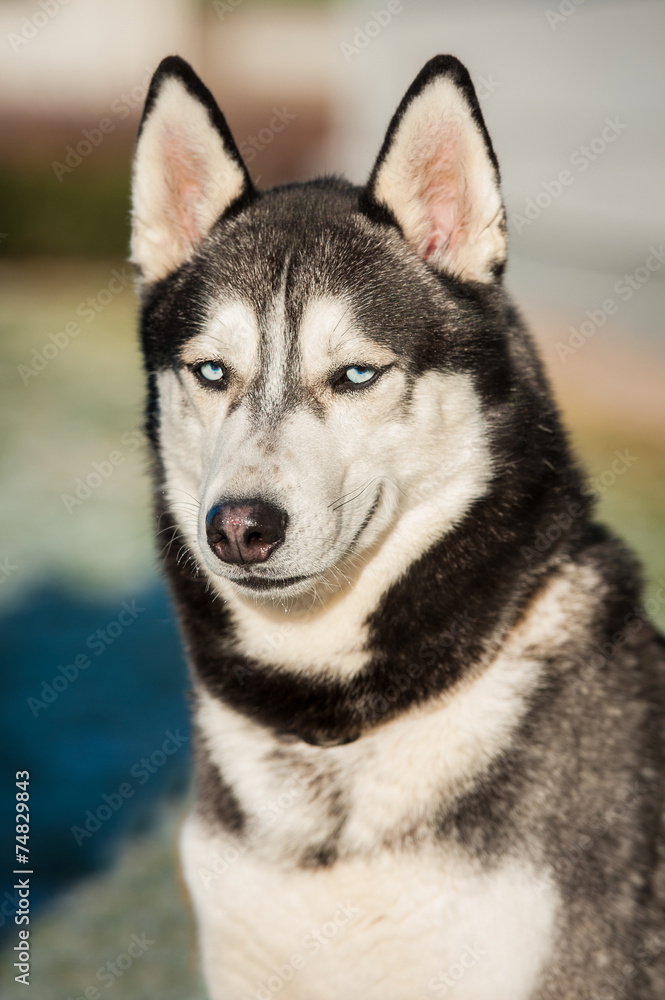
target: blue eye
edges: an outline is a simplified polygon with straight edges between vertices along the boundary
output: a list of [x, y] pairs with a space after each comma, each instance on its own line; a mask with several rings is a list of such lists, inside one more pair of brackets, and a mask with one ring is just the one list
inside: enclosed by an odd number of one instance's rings
[[355, 366], [348, 368], [345, 372], [345, 376], [348, 381], [355, 385], [361, 385], [372, 380], [376, 374], [376, 369], [370, 367]]
[[222, 366], [214, 362], [205, 362], [199, 366], [198, 371], [205, 380], [212, 382], [218, 382], [222, 380], [224, 376], [224, 370]]

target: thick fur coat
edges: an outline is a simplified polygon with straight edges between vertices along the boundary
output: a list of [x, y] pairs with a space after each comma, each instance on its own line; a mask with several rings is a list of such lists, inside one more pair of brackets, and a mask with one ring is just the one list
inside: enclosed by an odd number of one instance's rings
[[139, 278], [159, 538], [191, 665], [195, 722], [197, 800], [182, 837], [182, 863], [198, 920], [203, 966], [212, 1000], [425, 1000], [453, 992], [457, 1000], [661, 1000], [665, 995], [664, 674], [663, 642], [642, 612], [639, 570], [621, 543], [593, 520], [589, 492], [573, 458], [536, 351], [503, 285], [507, 242], [498, 166], [468, 73], [454, 57], [437, 57], [427, 64], [402, 100], [365, 187], [332, 178], [257, 192], [215, 101], [187, 64], [173, 56], [163, 61], [152, 80], [136, 149], [132, 254]]

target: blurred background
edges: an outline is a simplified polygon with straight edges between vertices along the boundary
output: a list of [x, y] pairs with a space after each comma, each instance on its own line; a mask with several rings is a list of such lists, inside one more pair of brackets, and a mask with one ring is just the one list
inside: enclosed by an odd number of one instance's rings
[[[30, 770], [33, 983], [41, 1000], [100, 996], [201, 998], [190, 917], [177, 874], [174, 845], [186, 802], [188, 767], [187, 678], [172, 610], [159, 575], [152, 530], [142, 418], [142, 375], [135, 334], [136, 305], [127, 265], [130, 160], [135, 132], [151, 73], [164, 55], [177, 52], [189, 60], [217, 96], [258, 186], [338, 171], [361, 183], [367, 176], [391, 114], [423, 62], [438, 52], [453, 52], [469, 66], [502, 168], [512, 246], [507, 281], [538, 339], [579, 454], [591, 473], [602, 516], [634, 546], [643, 561], [652, 616], [665, 624], [665, 505], [663, 501], [665, 200], [663, 195], [665, 6], [662, 2], [575, 0], [480, 2], [397, 0], [353, 3], [234, 0], [4, 0], [0, 5], [0, 114], [3, 142], [0, 170], [0, 257], [2, 345], [2, 499], [0, 503], [0, 624], [3, 639], [1, 769], [2, 822], [0, 910], [3, 997], [23, 996], [12, 970], [16, 897], [12, 884], [14, 771]], [[146, 945], [129, 964], [122, 959], [135, 935]]]

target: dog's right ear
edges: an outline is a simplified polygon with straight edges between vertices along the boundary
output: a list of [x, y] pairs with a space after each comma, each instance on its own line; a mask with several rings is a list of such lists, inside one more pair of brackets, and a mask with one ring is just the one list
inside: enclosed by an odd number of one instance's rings
[[217, 219], [240, 199], [249, 197], [253, 192], [252, 183], [223, 115], [211, 94], [185, 60], [172, 56], [163, 60], [153, 76], [147, 96], [136, 147], [133, 172], [131, 260], [138, 268], [141, 284], [147, 284], [163, 278], [192, 256]]

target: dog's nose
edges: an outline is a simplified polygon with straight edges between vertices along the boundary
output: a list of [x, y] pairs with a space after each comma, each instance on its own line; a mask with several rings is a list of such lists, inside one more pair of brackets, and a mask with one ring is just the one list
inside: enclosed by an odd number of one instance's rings
[[288, 517], [284, 511], [272, 504], [256, 500], [223, 502], [212, 508], [207, 516], [206, 523], [207, 541], [214, 553], [224, 562], [236, 564], [260, 563], [266, 561], [274, 550], [284, 541]]

